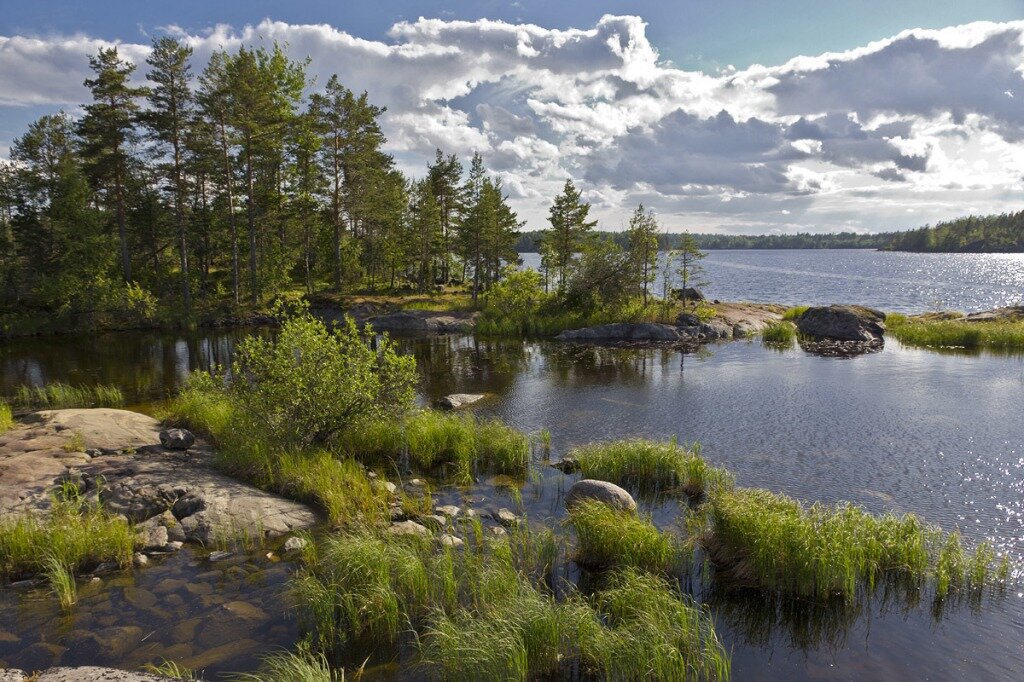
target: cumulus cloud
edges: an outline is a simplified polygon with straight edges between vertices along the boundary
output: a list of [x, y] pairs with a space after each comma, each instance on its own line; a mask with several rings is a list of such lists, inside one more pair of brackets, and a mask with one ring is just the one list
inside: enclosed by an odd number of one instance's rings
[[[1024, 136], [1024, 110], [1012, 93], [1024, 92], [1024, 22], [979, 23], [939, 30], [914, 29], [850, 51], [795, 58], [784, 64], [708, 73], [682, 70], [661, 59], [640, 17], [604, 16], [591, 27], [559, 29], [497, 21], [419, 20], [394, 24], [385, 40], [367, 40], [325, 24], [297, 25], [268, 20], [240, 28], [218, 25], [198, 34], [171, 27], [165, 29], [193, 46], [198, 69], [214, 50], [278, 41], [296, 57], [309, 57], [318, 88], [334, 72], [353, 90], [369, 90], [372, 100], [389, 108], [383, 123], [391, 148], [405, 170], [418, 174], [437, 146], [463, 156], [479, 150], [532, 227], [542, 227], [548, 203], [568, 176], [578, 180], [608, 228], [616, 228], [638, 200], [662, 212], [673, 226], [745, 231], [891, 228], [909, 206], [922, 221], [955, 215], [964, 204], [1005, 211], [1022, 187], [1024, 160], [1016, 145]], [[88, 57], [107, 42], [82, 35], [56, 37], [0, 36], [0, 107], [36, 105], [73, 106], [88, 96], [81, 83], [88, 75]], [[120, 43], [117, 48], [144, 71], [148, 45]]]

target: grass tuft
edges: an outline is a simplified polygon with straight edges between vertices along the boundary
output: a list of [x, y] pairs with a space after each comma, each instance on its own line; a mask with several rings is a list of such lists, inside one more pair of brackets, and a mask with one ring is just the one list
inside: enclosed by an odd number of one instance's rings
[[102, 407], [121, 407], [124, 403], [124, 396], [119, 388], [107, 385], [73, 386], [59, 382], [33, 387], [22, 385], [17, 388], [13, 397], [13, 405], [23, 409], [56, 409]]
[[701, 456], [699, 444], [686, 448], [673, 441], [662, 442], [640, 439], [628, 439], [617, 441], [591, 444], [574, 449], [568, 456], [576, 462], [584, 477], [602, 480], [622, 485], [635, 487], [645, 492], [662, 492], [677, 488], [693, 497], [700, 497], [717, 488], [731, 486], [733, 477], [724, 469], [712, 466]]
[[785, 321], [769, 324], [762, 333], [762, 340], [763, 344], [779, 348], [787, 348], [793, 346], [797, 338], [797, 331], [796, 326], [791, 322]]
[[4, 400], [0, 400], [0, 435], [12, 429], [15, 424], [11, 408]]
[[239, 682], [345, 682], [345, 673], [343, 669], [332, 670], [326, 656], [301, 650], [297, 652], [281, 652], [268, 655], [264, 657], [258, 672], [237, 675], [233, 678]]
[[659, 572], [667, 572], [681, 565], [683, 557], [682, 547], [675, 538], [661, 532], [649, 521], [629, 512], [623, 512], [598, 501], [583, 501], [572, 506], [567, 521], [575, 530], [578, 543], [576, 562], [592, 568], [630, 567]]
[[806, 305], [799, 306], [795, 306], [788, 309], [783, 313], [782, 318], [785, 321], [794, 321], [800, 318], [811, 306]]
[[57, 598], [63, 610], [70, 610], [77, 602], [77, 590], [75, 578], [68, 566], [56, 554], [48, 554], [44, 560], [45, 574], [53, 595]]

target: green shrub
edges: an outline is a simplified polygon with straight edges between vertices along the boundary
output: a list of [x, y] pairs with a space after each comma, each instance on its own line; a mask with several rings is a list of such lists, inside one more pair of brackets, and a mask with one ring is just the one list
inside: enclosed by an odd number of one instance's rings
[[0, 400], [0, 435], [13, 428], [15, 424], [11, 408], [5, 401]]
[[802, 305], [800, 306], [795, 306], [788, 309], [783, 313], [782, 319], [785, 321], [794, 321], [800, 318], [811, 306]]
[[12, 399], [15, 406], [25, 409], [57, 409], [103, 407], [121, 407], [124, 403], [124, 396], [118, 387], [105, 385], [81, 386], [77, 387], [58, 382], [34, 387], [18, 386]]
[[621, 567], [632, 567], [659, 572], [666, 572], [679, 565], [682, 556], [679, 544], [670, 536], [661, 532], [648, 520], [640, 518], [635, 513], [620, 511], [598, 501], [583, 501], [573, 505], [569, 512], [568, 522], [575, 530], [578, 542], [577, 563], [596, 568]]
[[645, 492], [666, 491], [677, 488], [694, 497], [700, 497], [713, 488], [731, 485], [731, 476], [725, 469], [712, 466], [701, 456], [699, 443], [687, 449], [674, 441], [660, 442], [642, 439], [627, 439], [623, 440], [591, 444], [573, 449], [568, 457], [575, 461], [584, 477], [597, 479], [627, 486], [633, 486]]

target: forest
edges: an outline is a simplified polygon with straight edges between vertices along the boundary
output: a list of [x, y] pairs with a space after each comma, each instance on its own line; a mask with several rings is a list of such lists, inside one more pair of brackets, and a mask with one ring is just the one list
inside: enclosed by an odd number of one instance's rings
[[984, 253], [1015, 252], [1024, 252], [1024, 211], [984, 216], [968, 216], [909, 231], [889, 235], [884, 248], [896, 251]]

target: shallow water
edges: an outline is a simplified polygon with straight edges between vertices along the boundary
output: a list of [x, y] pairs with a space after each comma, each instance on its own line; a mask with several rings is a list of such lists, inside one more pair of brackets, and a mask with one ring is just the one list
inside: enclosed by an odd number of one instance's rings
[[[499, 417], [528, 432], [551, 429], [555, 459], [576, 443], [633, 436], [699, 441], [708, 460], [733, 470], [740, 485], [764, 487], [806, 500], [851, 500], [873, 511], [912, 511], [948, 529], [958, 528], [974, 542], [987, 539], [1020, 562], [1024, 549], [1024, 358], [1018, 356], [941, 354], [889, 344], [880, 352], [852, 358], [824, 358], [796, 348], [782, 352], [765, 349], [756, 341], [710, 345], [693, 354], [671, 349], [618, 349], [570, 346], [550, 342], [484, 341], [468, 337], [401, 339], [402, 347], [416, 356], [423, 378], [421, 396], [426, 404], [450, 392], [486, 392], [492, 396], [476, 409], [479, 415]], [[874, 600], [857, 613], [840, 616], [808, 603], [778, 611], [755, 594], [694, 590], [713, 607], [719, 633], [733, 653], [734, 679], [1016, 679], [1024, 665], [1024, 600], [1017, 591], [976, 604], [953, 604], [937, 618], [927, 594], [918, 605]], [[191, 368], [226, 363], [238, 332], [203, 335], [115, 334], [77, 339], [46, 339], [0, 345], [0, 367], [5, 387], [27, 379], [112, 382], [124, 385], [132, 402], [151, 403], [175, 388]], [[250, 640], [259, 646], [207, 668], [216, 671], [251, 668], [269, 647], [291, 645], [299, 634], [281, 590], [285, 569], [255, 556], [249, 578], [214, 583], [226, 601], [252, 599], [267, 617], [242, 634], [208, 635], [206, 644]], [[57, 606], [39, 594], [0, 588], [0, 623], [17, 622], [20, 641], [64, 642]], [[521, 484], [522, 509], [533, 521], [556, 525], [563, 516], [561, 495], [573, 479], [540, 464], [541, 477]], [[438, 502], [465, 501], [479, 509], [516, 508], [517, 502], [500, 481], [485, 479], [467, 489], [446, 488], [435, 497]], [[149, 627], [150, 613], [123, 607], [123, 585], [101, 588], [85, 617], [105, 607], [117, 626]], [[152, 592], [163, 578], [203, 574], [211, 568], [181, 555], [134, 574]], [[219, 613], [219, 606], [179, 592], [187, 618]], [[678, 515], [677, 503], [644, 503], [660, 525], [673, 525]], [[406, 677], [409, 671], [389, 664], [383, 648], [372, 662], [377, 678]], [[16, 658], [0, 632], [0, 660], [17, 663]], [[89, 655], [70, 647], [63, 662], [84, 662]], [[159, 646], [174, 646], [161, 623]], [[98, 621], [87, 621], [84, 628], [110, 627]], [[120, 665], [135, 665], [136, 659], [125, 656]]]

